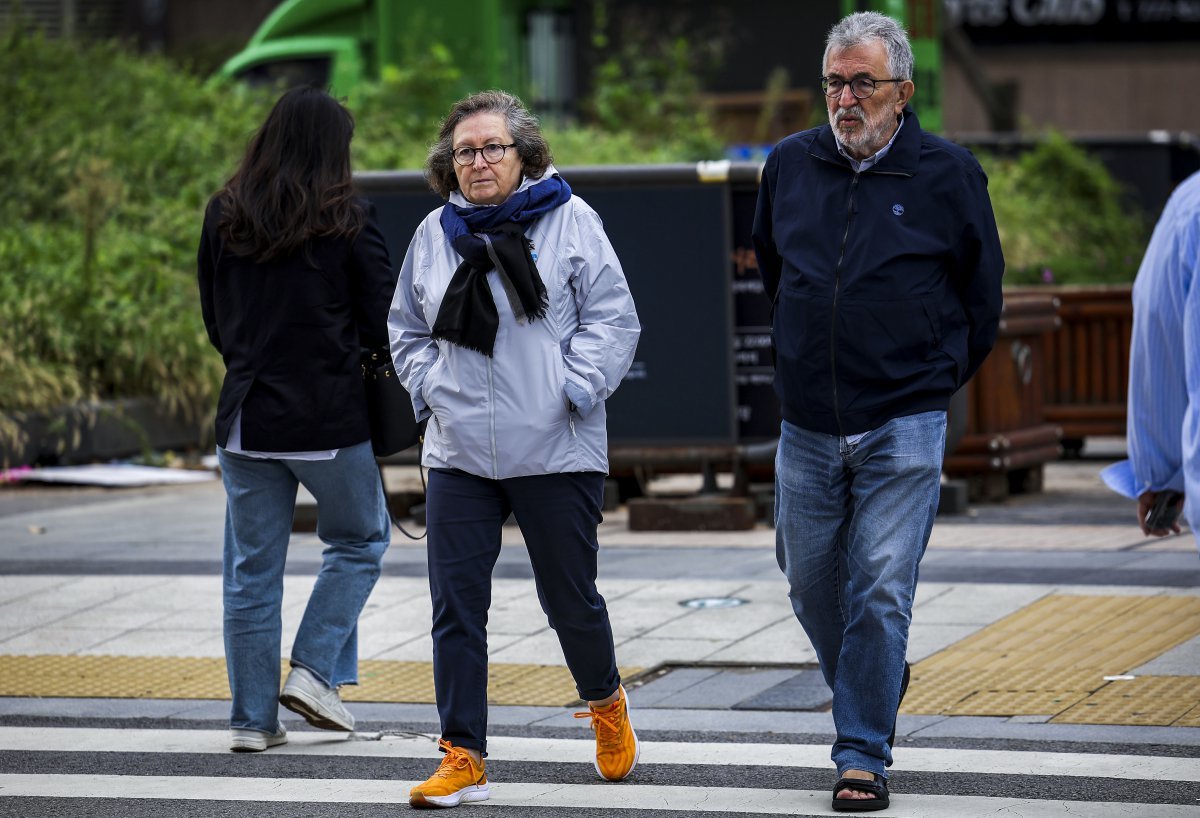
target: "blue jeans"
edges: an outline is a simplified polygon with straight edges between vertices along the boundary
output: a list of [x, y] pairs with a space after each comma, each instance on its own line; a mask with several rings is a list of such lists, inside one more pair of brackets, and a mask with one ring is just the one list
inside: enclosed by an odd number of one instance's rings
[[884, 775], [892, 760], [888, 738], [896, 718], [919, 563], [928, 541], [939, 499], [947, 414], [937, 411], [896, 418], [851, 444], [843, 437], [811, 432], [783, 421], [776, 463], [776, 522], [777, 560], [789, 583], [789, 596], [795, 613], [815, 649], [825, 679], [833, 693], [833, 714], [837, 736], [830, 754], [840, 774], [852, 768]]
[[606, 602], [596, 588], [598, 547], [597, 527], [602, 518], [604, 474], [591, 472], [548, 474], [493, 480], [452, 469], [432, 469], [429, 475], [427, 502], [429, 577], [433, 607], [434, 680], [443, 740], [486, 754], [488, 657], [486, 627], [491, 600], [492, 572], [500, 553], [502, 524], [511, 511], [520, 527], [533, 570], [538, 598], [556, 635], [581, 699], [599, 701], [616, 692], [620, 683]]
[[302, 483], [318, 502], [317, 536], [325, 543], [323, 562], [293, 644], [290, 664], [305, 667], [330, 687], [357, 682], [357, 619], [379, 575], [381, 559], [390, 542], [390, 524], [381, 479], [369, 442], [341, 449], [333, 460], [317, 461], [255, 459], [217, 449], [227, 498], [223, 568], [224, 636], [228, 676], [232, 696], [231, 727], [274, 732], [278, 729], [283, 578], [298, 485]]

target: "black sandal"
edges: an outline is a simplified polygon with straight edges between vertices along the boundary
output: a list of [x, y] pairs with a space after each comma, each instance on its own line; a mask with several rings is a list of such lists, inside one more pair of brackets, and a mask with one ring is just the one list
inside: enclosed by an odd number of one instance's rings
[[[874, 780], [869, 780], [853, 778], [839, 778], [833, 789], [833, 795], [832, 808], [836, 811], [874, 811], [886, 809], [890, 805], [889, 793], [886, 779], [874, 773]], [[836, 794], [843, 789], [848, 789], [873, 795], [871, 799], [839, 799]]]

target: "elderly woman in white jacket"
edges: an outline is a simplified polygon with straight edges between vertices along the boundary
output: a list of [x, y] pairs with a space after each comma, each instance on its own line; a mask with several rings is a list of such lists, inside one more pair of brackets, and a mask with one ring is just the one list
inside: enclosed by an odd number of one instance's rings
[[444, 758], [434, 775], [409, 793], [412, 806], [446, 806], [487, 799], [486, 755], [487, 617], [491, 593], [491, 573], [500, 551], [502, 523], [512, 512], [527, 544], [541, 605], [557, 634], [580, 697], [587, 701], [597, 744], [596, 771], [609, 781], [625, 778], [637, 763], [638, 750], [618, 672], [606, 605], [596, 588], [597, 538], [608, 459], [604, 400], [617, 388], [633, 360], [640, 326], [624, 274], [596, 213], [560, 178], [534, 117], [510, 94], [489, 90], [455, 103], [427, 157], [427, 178], [435, 191], [449, 200], [419, 224], [403, 263], [389, 319], [391, 353], [419, 417], [428, 419], [421, 462], [430, 469], [427, 503], [429, 577], [433, 603], [434, 673]]

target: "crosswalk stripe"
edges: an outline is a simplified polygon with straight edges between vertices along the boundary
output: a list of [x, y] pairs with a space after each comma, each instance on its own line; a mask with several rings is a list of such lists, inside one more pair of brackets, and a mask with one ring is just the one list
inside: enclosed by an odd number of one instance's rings
[[[0, 774], [0, 797], [85, 797], [101, 799], [137, 799], [333, 803], [406, 803], [410, 781], [173, 776], [61, 775]], [[836, 814], [829, 808], [829, 791], [616, 784], [577, 785], [569, 784], [494, 783], [490, 805], [553, 808], [591, 808], [621, 810], [677, 810], [695, 812], [730, 812], [819, 816]], [[1001, 814], [1035, 818], [1060, 818], [1067, 815], [1085, 815], [1091, 818], [1127, 818], [1131, 815], [1153, 815], [1157, 818], [1198, 818], [1200, 807], [1183, 805], [1081, 802], [969, 796], [904, 795], [893, 795], [889, 818], [971, 818]]]
[[[897, 770], [943, 773], [965, 773], [1200, 782], [1200, 764], [1197, 759], [1123, 754], [1071, 753], [901, 747], [895, 753]], [[0, 750], [70, 752], [218, 753], [228, 753], [228, 732], [223, 730], [9, 727], [0, 727]], [[669, 764], [719, 767], [732, 765], [822, 769], [831, 767], [827, 745], [643, 741], [640, 764]], [[272, 755], [317, 755], [389, 758], [440, 758], [432, 737], [412, 734], [351, 733], [290, 732], [288, 744], [270, 749]], [[596, 749], [592, 740], [509, 737], [489, 738], [489, 755], [506, 761], [590, 763]]]

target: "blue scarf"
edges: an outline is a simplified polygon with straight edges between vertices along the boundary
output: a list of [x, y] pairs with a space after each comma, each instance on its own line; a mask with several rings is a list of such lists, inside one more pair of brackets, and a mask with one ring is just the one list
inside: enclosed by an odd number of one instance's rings
[[454, 273], [445, 293], [431, 335], [492, 357], [499, 321], [497, 309], [486, 280], [486, 272], [497, 269], [518, 323], [544, 317], [548, 302], [547, 294], [530, 251], [530, 244], [524, 235], [525, 229], [543, 215], [571, 199], [571, 189], [561, 177], [554, 175], [510, 196], [503, 204], [492, 207], [462, 207], [448, 203], [441, 209], [440, 222], [448, 240], [464, 260]]

